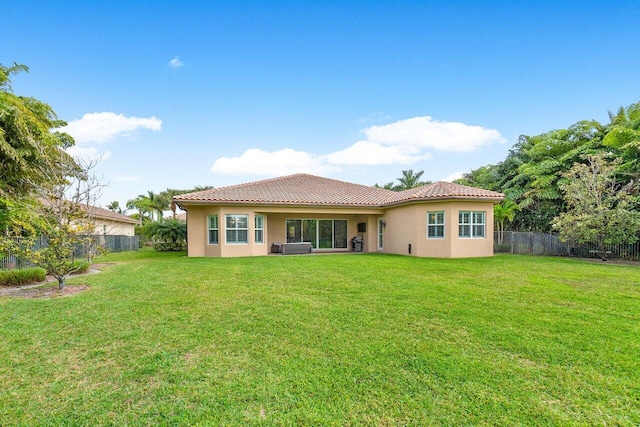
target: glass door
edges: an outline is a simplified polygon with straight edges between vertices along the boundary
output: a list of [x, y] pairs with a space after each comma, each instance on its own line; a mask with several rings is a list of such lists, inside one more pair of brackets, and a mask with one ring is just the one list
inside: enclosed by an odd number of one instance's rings
[[302, 220], [286, 219], [286, 243], [298, 243], [302, 242]]
[[302, 221], [302, 238], [304, 242], [310, 242], [315, 250], [317, 247], [317, 220], [308, 220], [306, 219]]
[[318, 247], [321, 249], [331, 249], [333, 242], [333, 220], [318, 220], [318, 227], [319, 231], [318, 235], [319, 239], [319, 243]]
[[347, 248], [347, 220], [334, 220], [334, 248], [342, 249]]

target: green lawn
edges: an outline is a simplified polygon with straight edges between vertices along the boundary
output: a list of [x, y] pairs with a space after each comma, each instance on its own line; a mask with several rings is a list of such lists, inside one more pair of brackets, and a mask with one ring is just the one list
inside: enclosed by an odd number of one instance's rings
[[0, 298], [0, 425], [495, 425], [638, 425], [640, 421], [640, 268], [568, 259], [503, 255], [485, 259], [444, 260], [382, 255], [273, 256], [236, 259], [188, 259], [184, 255], [142, 251], [104, 256], [97, 262], [117, 262], [99, 274], [73, 278], [68, 284], [90, 284], [90, 289], [79, 294], [49, 299]]

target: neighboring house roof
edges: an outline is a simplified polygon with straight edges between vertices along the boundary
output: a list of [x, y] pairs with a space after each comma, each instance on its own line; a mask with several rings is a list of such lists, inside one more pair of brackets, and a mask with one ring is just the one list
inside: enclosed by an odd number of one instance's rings
[[174, 218], [173, 214], [164, 217], [164, 219], [175, 219], [176, 219], [180, 221], [186, 221], [186, 212], [181, 212], [183, 213], [176, 214]]
[[128, 216], [111, 211], [110, 210], [94, 206], [89, 206], [88, 209], [90, 214], [96, 218], [118, 222], [121, 222], [134, 224], [138, 224], [139, 221]]
[[336, 206], [355, 207], [383, 207], [419, 201], [454, 199], [480, 199], [490, 201], [500, 201], [505, 197], [501, 193], [445, 182], [439, 182], [399, 192], [305, 174], [295, 174], [287, 176], [180, 195], [173, 198], [177, 204], [201, 203], [214, 204], [253, 204], [284, 205]]

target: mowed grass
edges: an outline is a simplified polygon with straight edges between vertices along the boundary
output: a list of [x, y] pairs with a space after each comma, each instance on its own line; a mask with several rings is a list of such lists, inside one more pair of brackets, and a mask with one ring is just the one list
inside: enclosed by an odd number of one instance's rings
[[183, 255], [142, 251], [104, 256], [97, 262], [117, 262], [101, 273], [72, 279], [69, 284], [90, 284], [90, 289], [77, 295], [48, 299], [0, 298], [0, 425], [527, 425], [636, 425], [640, 423], [640, 268], [568, 259], [503, 255], [484, 259], [445, 260], [371, 254], [354, 255], [278, 256], [232, 259], [187, 258]]

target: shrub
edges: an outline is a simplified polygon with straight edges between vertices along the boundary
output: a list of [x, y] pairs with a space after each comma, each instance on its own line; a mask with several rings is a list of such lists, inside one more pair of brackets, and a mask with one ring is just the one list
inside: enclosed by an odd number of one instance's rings
[[83, 273], [87, 272], [91, 264], [88, 261], [84, 260], [77, 260], [79, 261], [74, 261], [73, 266], [74, 264], [74, 268], [76, 268], [75, 274]]
[[495, 244], [494, 247], [494, 252], [499, 253], [506, 253], [511, 252], [511, 244], [507, 243], [503, 243], [501, 244]]
[[29, 268], [17, 270], [4, 271], [0, 271], [0, 285], [11, 286], [18, 286], [29, 283], [44, 281], [46, 277], [46, 272], [43, 268], [33, 267], [34, 268]]
[[153, 245], [153, 246], [156, 251], [180, 251], [184, 250], [184, 246], [182, 242], [158, 242]]

